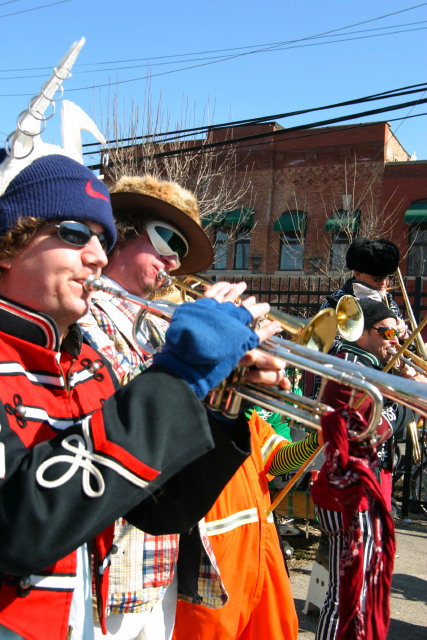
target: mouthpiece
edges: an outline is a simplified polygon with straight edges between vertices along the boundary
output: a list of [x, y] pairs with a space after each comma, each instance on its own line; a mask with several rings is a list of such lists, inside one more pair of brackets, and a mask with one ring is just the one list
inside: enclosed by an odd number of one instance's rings
[[117, 297], [124, 298], [129, 297], [124, 290], [119, 287], [109, 285], [100, 278], [95, 277], [97, 276], [92, 275], [87, 278], [83, 285], [84, 289], [88, 292], [98, 291], [102, 291], [113, 295]]
[[166, 271], [162, 270], [160, 270], [157, 275], [156, 279], [160, 281], [163, 281], [160, 286], [170, 286], [173, 282], [172, 278], [168, 275]]
[[90, 275], [86, 280], [83, 285], [83, 288], [88, 292], [96, 291], [98, 290], [102, 290], [102, 286], [103, 286], [101, 279], [96, 277], [95, 275]]

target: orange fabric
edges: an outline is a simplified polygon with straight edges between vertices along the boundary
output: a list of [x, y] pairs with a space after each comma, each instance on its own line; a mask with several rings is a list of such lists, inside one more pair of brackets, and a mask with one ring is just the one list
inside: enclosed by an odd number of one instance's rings
[[[270, 504], [267, 469], [265, 468], [261, 449], [275, 433], [271, 426], [254, 412], [249, 422], [252, 439], [252, 454], [239, 469], [225, 488], [205, 518], [207, 523], [221, 519], [244, 510], [256, 508], [258, 512], [258, 521], [244, 524], [224, 533], [210, 536], [210, 540], [229, 599], [228, 603], [219, 609], [213, 609], [180, 601], [178, 603], [173, 640], [259, 640], [268, 639], [297, 640], [298, 624], [291, 590], [275, 525], [267, 521], [265, 513]], [[282, 440], [273, 447], [276, 452], [286, 441]], [[269, 465], [273, 457], [270, 451], [266, 456]]]

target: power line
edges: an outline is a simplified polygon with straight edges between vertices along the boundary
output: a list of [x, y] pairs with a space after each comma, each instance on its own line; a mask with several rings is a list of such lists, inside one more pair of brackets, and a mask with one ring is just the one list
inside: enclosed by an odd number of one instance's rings
[[[380, 108], [339, 117], [332, 118], [279, 130], [273, 131], [214, 142], [195, 145], [181, 149], [160, 152], [151, 156], [154, 158], [159, 158], [183, 155], [203, 150], [204, 152], [209, 149], [229, 147], [235, 145], [240, 148], [240, 143], [258, 140], [268, 138], [273, 138], [290, 132], [303, 131], [319, 127], [323, 127], [358, 118], [363, 118], [417, 105], [427, 104], [427, 97], [421, 99], [387, 107]], [[90, 166], [92, 170], [100, 169], [104, 166], [100, 164]], [[143, 160], [145, 156], [135, 158], [136, 161]], [[370, 126], [365, 123], [357, 126]]]
[[[427, 1], [404, 9], [342, 27], [330, 30], [298, 39], [271, 44], [259, 48], [244, 52], [220, 57], [201, 63], [180, 68], [140, 77], [123, 80], [117, 80], [114, 85], [126, 84], [131, 82], [135, 82], [147, 79], [207, 66], [239, 58], [245, 56], [254, 54], [279, 50], [278, 47], [287, 48], [298, 43], [317, 39], [323, 37], [330, 36], [339, 32], [376, 21], [425, 6]], [[70, 91], [78, 91], [91, 90], [111, 86], [111, 82], [70, 89]], [[17, 97], [29, 94], [0, 94], [3, 97]], [[313, 43], [316, 44], [331, 44], [329, 43]], [[67, 2], [71, 0], [61, 0]], [[375, 36], [365, 36], [368, 37], [377, 37]], [[381, 35], [389, 35], [387, 34], [378, 34]], [[117, 71], [121, 69], [113, 69]], [[17, 79], [25, 78], [23, 77]]]
[[[7, 14], [0, 15], [0, 18], [4, 18], [20, 14], [34, 11], [52, 6], [72, 1], [73, 0], [59, 0], [56, 2], [54, 2], [44, 5], [27, 9], [22, 10]], [[6, 4], [8, 3], [3, 3]]]
[[[121, 67], [113, 67], [98, 69], [91, 69], [80, 71], [74, 71], [73, 75], [79, 75], [103, 72], [120, 71], [144, 67], [150, 68], [180, 63], [184, 60], [176, 60], [177, 57], [182, 57], [194, 55], [204, 55], [210, 53], [215, 53], [215, 51], [208, 51], [206, 52], [200, 52], [184, 54], [179, 54], [149, 58], [139, 58], [124, 60], [94, 63], [87, 63], [75, 66], [77, 67], [97, 65], [98, 67], [108, 64], [121, 64], [128, 62], [148, 61], [147, 64], [129, 65]], [[262, 45], [251, 45], [261, 48], [258, 50], [253, 50], [252, 53], [268, 53], [290, 49], [335, 44], [356, 40], [393, 35], [415, 31], [426, 30], [427, 27], [417, 27], [419, 28], [404, 29], [387, 33], [380, 33], [363, 36], [341, 38], [340, 40], [321, 42], [313, 42], [302, 44], [296, 44], [301, 41], [293, 41], [296, 43], [291, 45], [285, 43], [273, 43]], [[10, 76], [1, 78], [1, 80], [32, 79], [39, 77], [44, 77], [44, 74], [31, 74], [33, 75]], [[0, 73], [39, 70], [45, 70], [49, 67], [37, 67], [35, 68], [7, 69], [0, 69]], [[397, 29], [401, 27], [410, 25], [395, 25], [392, 27], [383, 27], [376, 29], [371, 29], [354, 32], [350, 32], [347, 36], [365, 32], [383, 30], [392, 28]], [[205, 57], [189, 59], [188, 62], [195, 62], [203, 60], [218, 60], [223, 58], [220, 56], [214, 56], [209, 58]], [[219, 51], [234, 51], [251, 48], [246, 46], [242, 47], [217, 50]], [[174, 58], [174, 60], [156, 63], [152, 60], [162, 60], [166, 58]], [[409, 23], [411, 25], [418, 25], [425, 24], [427, 20]], [[329, 34], [327, 38], [335, 38], [339, 34]], [[312, 37], [317, 39], [317, 35]]]
[[[358, 98], [337, 103], [304, 109], [291, 112], [276, 114], [212, 125], [208, 125], [156, 133], [143, 136], [136, 136], [111, 140], [107, 141], [107, 144], [133, 142], [140, 140], [162, 137], [163, 142], [165, 136], [177, 135], [182, 137], [185, 134], [191, 134], [212, 131], [212, 130], [254, 124], [259, 124], [266, 121], [273, 121], [319, 111], [348, 106], [389, 98], [397, 97], [414, 93], [423, 92], [427, 90], [427, 83], [419, 83]], [[84, 144], [84, 147], [100, 146], [98, 142]]]

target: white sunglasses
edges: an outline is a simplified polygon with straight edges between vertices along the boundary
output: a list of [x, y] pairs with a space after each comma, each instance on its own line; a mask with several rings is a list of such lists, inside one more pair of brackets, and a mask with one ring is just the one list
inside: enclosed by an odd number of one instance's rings
[[146, 231], [155, 250], [161, 255], [170, 256], [174, 255], [177, 261], [177, 269], [181, 264], [182, 259], [188, 254], [189, 248], [188, 243], [184, 236], [174, 227], [162, 221], [152, 221], [146, 224]]

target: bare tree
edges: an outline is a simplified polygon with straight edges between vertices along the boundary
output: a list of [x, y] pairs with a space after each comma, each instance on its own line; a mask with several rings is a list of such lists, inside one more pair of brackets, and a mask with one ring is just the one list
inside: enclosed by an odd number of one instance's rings
[[[245, 226], [245, 218], [253, 203], [253, 192], [247, 163], [237, 156], [236, 149], [225, 140], [223, 147], [205, 148], [212, 138], [212, 133], [209, 129], [203, 138], [197, 129], [206, 131], [206, 127], [197, 127], [195, 113], [190, 112], [188, 105], [183, 105], [180, 121], [172, 127], [169, 115], [164, 112], [161, 100], [154, 106], [148, 82], [143, 104], [132, 104], [129, 115], [125, 116], [124, 123], [119, 122], [117, 94], [111, 107], [107, 111], [110, 115], [103, 128], [109, 141], [106, 149], [102, 152], [105, 178], [109, 182], [114, 182], [124, 175], [139, 175], [149, 173], [163, 179], [175, 181], [195, 194], [199, 204], [201, 217], [207, 231], [214, 228], [228, 211], [242, 210], [241, 218], [229, 235], [229, 242], [233, 241], [237, 231]], [[196, 146], [198, 150], [184, 151]]]
[[[311, 225], [315, 225], [314, 232], [316, 236], [319, 256], [326, 256], [326, 259], [313, 261], [312, 265], [308, 266], [308, 271], [315, 271], [320, 275], [325, 275], [337, 280], [342, 277], [348, 275], [345, 265], [345, 256], [348, 246], [357, 234], [370, 238], [391, 237], [393, 230], [397, 223], [395, 211], [390, 209], [387, 202], [383, 207], [382, 211], [378, 211], [374, 189], [374, 184], [379, 172], [371, 166], [369, 178], [366, 184], [361, 189], [358, 172], [359, 168], [355, 159], [350, 168], [345, 162], [344, 167], [344, 194], [333, 193], [333, 209], [323, 201], [324, 217], [320, 220], [312, 220]], [[306, 255], [306, 245], [305, 227], [295, 215], [292, 244], [284, 233], [281, 240], [291, 255], [297, 253], [296, 244], [300, 246], [302, 254]], [[284, 204], [289, 211], [305, 211], [305, 197], [300, 201], [295, 193], [292, 202]], [[326, 223], [330, 216], [336, 220], [337, 228], [331, 233], [330, 242], [325, 240], [323, 230]]]

